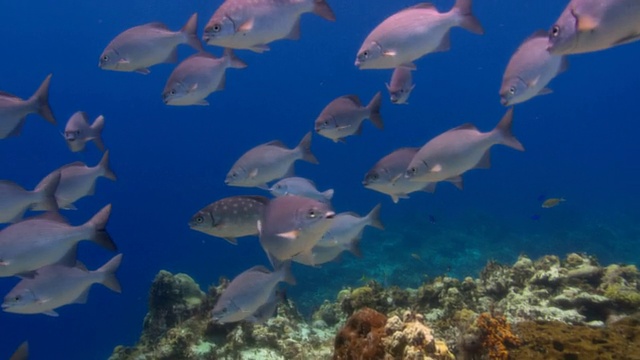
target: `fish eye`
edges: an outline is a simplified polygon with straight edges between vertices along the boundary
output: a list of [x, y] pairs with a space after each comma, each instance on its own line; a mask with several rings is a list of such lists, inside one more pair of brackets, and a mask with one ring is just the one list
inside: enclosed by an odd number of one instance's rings
[[109, 60], [109, 56], [108, 55], [104, 55], [102, 58], [102, 60], [106, 62], [107, 61]]
[[221, 29], [221, 25], [219, 24], [214, 24], [211, 28], [211, 30], [215, 32], [219, 32]]
[[560, 31], [560, 27], [558, 25], [554, 25], [551, 31], [551, 34], [553, 37], [557, 37], [559, 35]]
[[317, 217], [317, 214], [315, 210], [313, 209], [309, 209], [308, 214], [307, 213], [308, 218], [309, 218], [313, 219]]
[[176, 90], [174, 89], [173, 88], [170, 92], [171, 95], [175, 95], [176, 94]]
[[510, 94], [514, 95], [516, 91], [516, 88], [512, 86], [509, 90]]
[[367, 51], [366, 50], [361, 54], [365, 57], [368, 57], [369, 55], [369, 51]]
[[417, 172], [417, 168], [416, 167], [412, 167], [410, 170], [411, 173], [414, 174]]
[[196, 218], [196, 222], [199, 223], [199, 224], [204, 222], [204, 220], [202, 216], [200, 216]]
[[14, 301], [19, 301], [21, 298], [21, 296], [16, 296], [14, 299]]
[[400, 93], [404, 93], [404, 89], [400, 89]]
[[76, 136], [79, 136], [80, 134], [80, 130], [76, 130], [75, 133]]

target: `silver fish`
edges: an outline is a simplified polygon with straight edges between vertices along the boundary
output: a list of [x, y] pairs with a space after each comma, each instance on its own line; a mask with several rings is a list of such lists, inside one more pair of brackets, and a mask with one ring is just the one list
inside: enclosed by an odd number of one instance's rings
[[175, 105], [179, 106], [192, 105], [210, 105], [205, 99], [210, 93], [223, 90], [225, 86], [226, 80], [225, 72], [227, 68], [244, 68], [247, 66], [243, 61], [236, 57], [231, 49], [225, 49], [223, 57], [219, 58], [207, 53], [199, 53], [191, 56], [179, 64], [171, 74], [166, 84], [162, 94], [163, 100], [166, 105]]
[[171, 31], [165, 24], [154, 22], [130, 28], [118, 35], [110, 42], [102, 53], [98, 65], [101, 69], [128, 72], [136, 72], [144, 74], [150, 73], [148, 67], [164, 62], [173, 63], [178, 61], [177, 46], [185, 43], [199, 51], [204, 51], [197, 35], [197, 13], [192, 15], [184, 27], [179, 31]]
[[295, 285], [295, 280], [290, 272], [290, 265], [288, 262], [273, 273], [263, 266], [256, 266], [243, 272], [237, 276], [231, 281], [218, 300], [212, 312], [213, 322], [221, 324], [240, 321], [250, 318], [264, 305], [270, 301], [278, 283], [284, 281]]
[[402, 66], [395, 69], [392, 75], [390, 83], [387, 83], [386, 86], [390, 96], [390, 101], [395, 104], [408, 104], [408, 99], [412, 91], [416, 87], [412, 80], [411, 69]]
[[456, 177], [473, 168], [490, 168], [490, 149], [493, 145], [500, 144], [513, 148], [520, 151], [524, 151], [524, 146], [512, 135], [513, 108], [510, 108], [495, 128], [491, 132], [482, 133], [472, 124], [467, 123], [437, 136], [425, 144], [414, 157], [408, 167], [405, 176], [412, 181], [431, 182], [445, 181]]
[[362, 105], [357, 95], [345, 95], [331, 101], [322, 111], [316, 120], [314, 126], [317, 133], [334, 141], [334, 142], [343, 141], [345, 137], [355, 134], [361, 134], [362, 123], [365, 119], [369, 118], [374, 125], [379, 129], [384, 129], [383, 121], [380, 114], [381, 100], [381, 94], [379, 91], [366, 107]]
[[640, 3], [636, 0], [571, 0], [556, 22], [549, 31], [548, 35], [549, 39], [548, 48], [549, 52], [556, 55], [592, 52], [606, 49], [616, 46], [633, 42], [640, 39]]
[[297, 256], [308, 259], [313, 263], [311, 250], [315, 246], [322, 236], [331, 225], [335, 213], [327, 203], [303, 197], [293, 195], [272, 199], [265, 209], [261, 218], [258, 223], [258, 227], [260, 234], [260, 242], [263, 248], [268, 255], [274, 267], [278, 268], [278, 263]]
[[290, 195], [296, 195], [327, 202], [330, 201], [334, 194], [334, 189], [329, 189], [322, 192], [318, 191], [314, 183], [309, 179], [298, 177], [289, 177], [281, 180], [276, 183], [269, 189], [272, 195], [276, 197]]
[[293, 258], [293, 261], [308, 265], [319, 265], [333, 260], [339, 256], [343, 251], [350, 251], [357, 256], [361, 256], [359, 245], [365, 226], [372, 226], [382, 230], [384, 227], [380, 219], [380, 204], [378, 204], [365, 217], [361, 217], [351, 212], [336, 214], [329, 228], [323, 235], [320, 241], [312, 248], [312, 257], [297, 256]]
[[210, 235], [222, 238], [232, 244], [237, 245], [237, 237], [256, 235], [258, 234], [257, 223], [261, 216], [264, 209], [269, 202], [268, 198], [261, 196], [232, 196], [217, 201], [203, 208], [194, 215], [189, 222], [190, 228]]
[[18, 348], [10, 358], [9, 360], [28, 360], [29, 356], [29, 352], [28, 341], [24, 341]]
[[241, 69], [248, 66], [234, 55], [232, 49], [225, 49], [224, 56], [219, 59], [208, 53], [203, 52], [198, 54], [192, 55], [178, 65], [169, 77], [162, 93], [162, 99], [166, 105], [209, 105], [205, 98], [215, 91], [223, 91], [226, 81], [225, 71], [229, 68]]
[[552, 91], [545, 86], [556, 76], [568, 68], [568, 63], [565, 56], [551, 54], [547, 51], [548, 37], [547, 31], [539, 30], [524, 41], [512, 56], [503, 75], [502, 84], [499, 92], [502, 105], [509, 106], [526, 101], [538, 95], [550, 94]]
[[106, 150], [101, 136], [104, 126], [104, 116], [100, 115], [94, 120], [93, 124], [90, 125], [88, 121], [88, 115], [82, 111], [78, 111], [71, 116], [66, 125], [64, 132], [65, 141], [72, 152], [77, 152], [85, 150], [86, 142], [93, 141], [99, 150], [103, 152]]
[[[434, 192], [436, 187], [436, 182], [424, 182], [412, 181], [404, 176], [405, 173], [411, 161], [421, 148], [415, 147], [404, 147], [396, 150], [379, 160], [367, 173], [362, 183], [366, 188], [380, 192], [389, 195], [395, 204], [402, 198], [404, 199], [409, 198], [409, 194], [417, 191]], [[460, 176], [447, 180], [454, 183], [458, 188], [462, 189], [462, 179]]]
[[[37, 190], [43, 187], [46, 182], [50, 181], [50, 177], [59, 173], [61, 176], [60, 183], [56, 191], [56, 197], [59, 209], [76, 209], [73, 203], [86, 196], [94, 195], [95, 191], [95, 185], [98, 178], [103, 177], [115, 181], [116, 177], [115, 173], [111, 170], [109, 163], [109, 151], [105, 151], [101, 160], [95, 167], [88, 167], [85, 163], [79, 162], [70, 163], [54, 171], [48, 176], [43, 179], [36, 187]], [[35, 206], [33, 210], [45, 210], [40, 206]]]
[[0, 223], [15, 222], [21, 220], [25, 212], [32, 207], [39, 207], [47, 211], [58, 211], [57, 201], [55, 197], [55, 193], [60, 181], [60, 173], [56, 173], [45, 181], [40, 188], [30, 191], [26, 190], [22, 187], [14, 182], [3, 180], [0, 181]]
[[483, 34], [483, 28], [471, 12], [471, 0], [456, 0], [454, 7], [448, 12], [440, 14], [433, 4], [427, 3], [421, 3], [403, 10], [387, 18], [372, 31], [364, 41], [356, 57], [355, 65], [361, 69], [380, 69], [402, 67], [415, 68], [413, 61], [429, 53], [450, 50], [450, 28], [459, 26], [477, 34]]
[[311, 133], [307, 133], [300, 142], [294, 149], [288, 149], [283, 143], [278, 140], [269, 142], [255, 147], [244, 154], [236, 161], [227, 175], [225, 180], [225, 184], [233, 186], [248, 187], [258, 187], [264, 189], [268, 189], [266, 183], [283, 177], [289, 177], [294, 175], [294, 162], [299, 159], [315, 164], [319, 163], [311, 151]]
[[49, 87], [52, 74], [50, 74], [45, 79], [35, 93], [29, 99], [24, 100], [12, 94], [6, 92], [0, 91], [0, 139], [4, 139], [11, 136], [18, 136], [21, 132], [26, 116], [33, 113], [37, 113], [50, 123], [56, 126], [56, 121], [49, 104]]
[[203, 39], [206, 44], [238, 49], [247, 49], [257, 52], [261, 52], [269, 50], [268, 44], [278, 39], [289, 39], [296, 40], [300, 38], [300, 18], [302, 14], [312, 12], [330, 21], [335, 21], [335, 15], [325, 0], [226, 0], [215, 12], [205, 27]]
[[88, 271], [81, 262], [71, 266], [61, 263], [46, 266], [39, 269], [33, 278], [24, 278], [5, 296], [2, 308], [5, 312], [23, 314], [43, 314], [51, 316], [58, 316], [58, 313], [54, 310], [62, 306], [75, 303], [80, 304], [86, 303], [91, 285], [97, 283], [101, 284], [118, 293], [121, 293], [121, 286], [115, 274], [121, 262], [122, 254], [118, 254], [96, 271]]
[[12, 276], [19, 274], [25, 276], [44, 266], [54, 264], [59, 260], [81, 241], [89, 240], [98, 244], [109, 250], [115, 250], [116, 246], [105, 229], [111, 210], [111, 205], [107, 205], [83, 225], [72, 226], [58, 214], [53, 212], [29, 218], [7, 227], [0, 232], [0, 277]]

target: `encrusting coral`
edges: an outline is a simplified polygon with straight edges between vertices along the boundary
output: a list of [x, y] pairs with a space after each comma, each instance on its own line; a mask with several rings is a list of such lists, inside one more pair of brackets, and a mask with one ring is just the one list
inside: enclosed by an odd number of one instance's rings
[[468, 277], [461, 280], [447, 276], [434, 278], [415, 289], [401, 289], [396, 286], [384, 287], [373, 280], [360, 287], [342, 289], [337, 295], [335, 301], [325, 300], [307, 322], [289, 299], [279, 304], [277, 314], [263, 324], [241, 323], [219, 325], [211, 322], [211, 309], [228, 283], [225, 279], [204, 294], [191, 278], [183, 274], [174, 275], [161, 270], [150, 289], [149, 312], [145, 318], [143, 334], [135, 347], [117, 346], [109, 360], [136, 360], [281, 359], [303, 360], [312, 359], [454, 359], [453, 354], [462, 360], [503, 359], [633, 359], [632, 354], [640, 354], [640, 319], [632, 314], [640, 311], [640, 275], [636, 267], [631, 265], [600, 266], [594, 258], [583, 254], [570, 254], [563, 260], [552, 254], [534, 261], [523, 255], [511, 267], [490, 261], [477, 279]]

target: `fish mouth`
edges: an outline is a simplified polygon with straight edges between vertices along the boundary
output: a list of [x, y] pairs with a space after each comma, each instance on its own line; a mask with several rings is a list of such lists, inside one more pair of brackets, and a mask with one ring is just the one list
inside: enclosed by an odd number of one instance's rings
[[503, 97], [500, 101], [503, 106], [509, 106], [509, 100]]
[[398, 102], [398, 98], [394, 97], [392, 97], [391, 96], [390, 101], [395, 104], [396, 103]]
[[1, 307], [3, 310], [7, 309], [11, 307], [11, 305], [3, 303], [1, 306]]

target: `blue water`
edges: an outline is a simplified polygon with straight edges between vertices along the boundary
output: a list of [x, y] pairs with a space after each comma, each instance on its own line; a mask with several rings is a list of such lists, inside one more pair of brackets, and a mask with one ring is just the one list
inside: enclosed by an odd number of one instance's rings
[[[198, 209], [215, 200], [237, 194], [263, 194], [262, 190], [226, 187], [222, 180], [238, 156], [257, 144], [278, 138], [293, 147], [311, 127], [320, 110], [334, 97], [355, 92], [366, 102], [390, 79], [391, 70], [357, 70], [353, 65], [355, 54], [365, 36], [380, 20], [415, 1], [329, 0], [339, 20], [334, 24], [309, 14], [303, 16], [301, 40], [272, 42], [270, 51], [262, 55], [240, 50], [237, 55], [250, 65], [244, 70], [229, 69], [226, 90], [209, 96], [210, 107], [166, 107], [159, 96], [173, 65], [153, 66], [149, 75], [103, 71], [96, 66], [100, 52], [115, 35], [129, 27], [158, 20], [178, 30], [194, 11], [200, 15], [199, 32], [221, 1], [114, 0], [110, 1], [12, 1], [4, 3], [0, 15], [1, 46], [0, 89], [28, 98], [48, 73], [53, 73], [50, 100], [59, 124], [56, 129], [37, 116], [29, 116], [21, 136], [0, 141], [0, 177], [32, 188], [49, 172], [71, 161], [98, 162], [101, 155], [91, 143], [85, 153], [72, 154], [60, 134], [68, 117], [77, 110], [86, 110], [92, 119], [103, 113], [107, 120], [103, 136], [119, 181], [98, 180], [97, 194], [77, 202], [78, 210], [64, 213], [74, 225], [83, 223], [108, 202], [114, 205], [108, 229], [125, 258], [118, 274], [124, 290], [120, 296], [96, 284], [86, 304], [59, 308], [60, 318], [0, 313], [0, 358], [6, 357], [25, 339], [29, 340], [34, 359], [106, 359], [117, 344], [133, 344], [139, 336], [146, 308], [148, 287], [158, 269], [189, 273], [204, 287], [222, 276], [232, 277], [255, 264], [267, 264], [255, 238], [242, 238], [238, 247], [189, 229], [186, 222]], [[368, 230], [362, 243], [364, 259], [346, 256], [344, 261], [318, 269], [295, 267], [299, 285], [289, 295], [309, 309], [326, 294], [333, 294], [343, 285], [355, 286], [363, 275], [391, 284], [415, 285], [424, 274], [432, 276], [445, 272], [457, 276], [474, 275], [491, 258], [511, 262], [522, 252], [534, 256], [587, 250], [604, 262], [637, 262], [640, 239], [640, 213], [638, 108], [640, 43], [570, 58], [570, 69], [550, 83], [555, 93], [516, 106], [514, 132], [527, 149], [524, 153], [498, 146], [492, 150], [492, 169], [466, 173], [464, 192], [442, 183], [434, 195], [417, 193], [395, 205], [386, 196], [361, 187], [362, 176], [379, 158], [401, 146], [419, 146], [437, 134], [465, 122], [474, 122], [481, 130], [490, 131], [505, 112], [497, 94], [505, 64], [520, 42], [538, 28], [549, 28], [567, 3], [563, 1], [536, 2], [485, 0], [476, 2], [473, 10], [486, 29], [482, 37], [458, 28], [452, 31], [452, 50], [418, 59], [414, 80], [417, 84], [407, 107], [383, 103], [384, 132], [366, 123], [361, 137], [350, 137], [344, 145], [314, 135], [312, 149], [322, 164], [297, 163], [297, 174], [314, 179], [320, 189], [335, 188], [335, 210], [365, 213], [380, 201], [387, 232]], [[79, 257], [93, 270], [114, 255], [92, 244], [82, 244]], [[568, 201], [553, 209], [540, 209], [537, 196], [565, 197]], [[0, 294], [8, 292], [18, 279], [0, 278]], [[453, 1], [435, 1], [441, 12], [450, 8]], [[194, 51], [185, 45], [179, 49], [181, 60]], [[424, 262], [413, 259], [410, 254], [419, 253]], [[221, 49], [206, 47], [218, 55]]]

